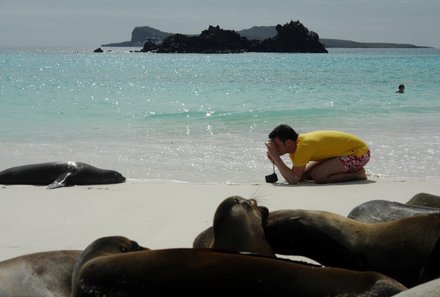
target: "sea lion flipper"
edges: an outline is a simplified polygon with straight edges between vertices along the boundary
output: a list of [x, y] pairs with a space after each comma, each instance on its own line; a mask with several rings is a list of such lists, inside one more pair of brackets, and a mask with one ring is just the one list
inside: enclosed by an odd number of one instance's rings
[[50, 184], [48, 185], [48, 189], [54, 189], [67, 186], [66, 185], [66, 181], [69, 176], [72, 175], [72, 172], [67, 172], [58, 176], [56, 180]]

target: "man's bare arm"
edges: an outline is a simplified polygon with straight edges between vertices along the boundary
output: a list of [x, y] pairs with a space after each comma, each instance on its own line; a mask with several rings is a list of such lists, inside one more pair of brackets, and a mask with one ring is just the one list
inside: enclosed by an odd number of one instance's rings
[[275, 146], [270, 143], [272, 142], [267, 142], [266, 146], [268, 150], [267, 152], [267, 156], [272, 163], [276, 166], [281, 174], [289, 184], [296, 184], [300, 181], [301, 181], [305, 170], [305, 166], [299, 167], [295, 167], [289, 168], [283, 161], [278, 154], [278, 153]]

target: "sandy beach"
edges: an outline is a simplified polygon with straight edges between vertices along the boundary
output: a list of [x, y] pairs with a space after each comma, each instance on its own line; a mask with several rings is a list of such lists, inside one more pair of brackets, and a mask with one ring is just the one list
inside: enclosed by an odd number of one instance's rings
[[379, 199], [401, 202], [405, 202], [418, 193], [423, 192], [440, 195], [440, 178], [427, 179], [395, 180], [372, 179], [365, 181], [340, 184], [318, 185], [309, 183], [293, 186], [282, 184], [202, 184], [156, 181], [127, 180], [124, 184], [91, 186], [78, 186], [49, 190], [45, 187], [27, 186], [0, 186], [0, 235], [0, 260], [35, 252], [68, 249], [83, 249], [94, 240], [100, 237], [112, 235], [123, 235], [151, 249], [183, 247], [191, 247], [194, 238], [203, 230], [211, 225], [215, 209], [223, 199], [233, 195], [257, 199], [260, 205], [267, 206], [271, 211], [281, 209], [307, 209], [324, 210], [346, 215], [356, 206], [365, 201]]

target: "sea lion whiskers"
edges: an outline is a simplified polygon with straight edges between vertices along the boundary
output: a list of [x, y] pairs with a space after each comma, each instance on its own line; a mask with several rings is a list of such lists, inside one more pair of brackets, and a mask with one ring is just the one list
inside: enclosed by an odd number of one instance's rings
[[269, 196], [265, 193], [262, 193], [262, 189], [256, 187], [251, 193], [248, 197], [250, 197], [247, 199], [254, 199], [259, 204], [265, 204], [265, 202], [266, 202], [264, 197], [265, 197]]

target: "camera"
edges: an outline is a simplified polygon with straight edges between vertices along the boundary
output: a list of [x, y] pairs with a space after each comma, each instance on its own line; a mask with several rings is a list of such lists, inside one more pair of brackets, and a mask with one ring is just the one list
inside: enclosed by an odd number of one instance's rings
[[278, 181], [278, 178], [276, 173], [272, 173], [274, 174], [266, 175], [265, 177], [266, 183], [274, 183]]

